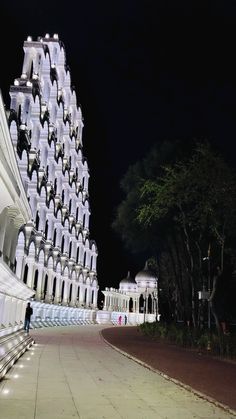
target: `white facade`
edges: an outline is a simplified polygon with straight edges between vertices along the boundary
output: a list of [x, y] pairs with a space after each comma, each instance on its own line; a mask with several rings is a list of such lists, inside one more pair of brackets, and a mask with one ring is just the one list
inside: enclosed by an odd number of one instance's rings
[[33, 41], [30, 36], [24, 43], [24, 59], [21, 77], [16, 79], [10, 89], [11, 99], [9, 121], [10, 132], [16, 155], [21, 176], [32, 213], [32, 219], [22, 227], [17, 241], [15, 270], [17, 277], [33, 291], [37, 302], [75, 308], [96, 309], [98, 288], [96, 265], [97, 261], [97, 249], [95, 241], [91, 240], [89, 234], [90, 211], [88, 190], [89, 178], [88, 164], [83, 154], [82, 132], [83, 128], [83, 120], [81, 110], [77, 103], [76, 93], [71, 86], [70, 72], [65, 59], [65, 49], [57, 35], [50, 37], [47, 33], [44, 38]]
[[19, 230], [21, 226], [28, 222], [31, 217], [31, 210], [26, 196], [17, 165], [14, 151], [9, 133], [7, 118], [1, 94], [0, 95], [0, 198], [0, 295], [0, 337], [17, 331], [22, 328], [27, 300], [33, 296], [34, 292], [28, 286], [18, 279], [14, 272], [15, 268], [15, 254]]

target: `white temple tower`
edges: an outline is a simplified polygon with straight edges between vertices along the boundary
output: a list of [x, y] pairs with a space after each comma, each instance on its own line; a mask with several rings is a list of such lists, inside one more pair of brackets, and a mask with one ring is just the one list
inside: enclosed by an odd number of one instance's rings
[[78, 105], [75, 91], [71, 85], [70, 71], [66, 62], [64, 45], [55, 33], [51, 38], [47, 33], [44, 38], [39, 38], [35, 42], [29, 36], [24, 43], [24, 59], [21, 77], [16, 79], [10, 89], [11, 100], [9, 122], [11, 138], [17, 155], [18, 164], [26, 193], [31, 209], [33, 219], [22, 228], [18, 238], [15, 273], [30, 288], [35, 291], [35, 302], [87, 309], [96, 309], [98, 288], [96, 264], [98, 252], [95, 241], [90, 239], [89, 228], [90, 211], [88, 187], [89, 183], [89, 173], [87, 161], [83, 154], [83, 144], [82, 139], [83, 121], [81, 109]]

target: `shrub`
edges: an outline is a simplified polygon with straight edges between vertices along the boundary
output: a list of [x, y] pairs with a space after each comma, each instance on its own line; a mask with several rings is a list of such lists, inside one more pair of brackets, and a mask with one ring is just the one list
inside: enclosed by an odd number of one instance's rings
[[164, 322], [155, 322], [153, 323], [145, 323], [140, 325], [139, 328], [142, 333], [153, 338], [165, 339], [178, 345], [186, 347], [198, 348], [202, 350], [206, 350], [215, 355], [225, 356], [231, 358], [236, 358], [236, 334], [226, 335], [219, 335], [216, 331], [204, 330], [195, 328], [195, 329], [182, 324], [178, 324], [174, 323], [168, 324]]

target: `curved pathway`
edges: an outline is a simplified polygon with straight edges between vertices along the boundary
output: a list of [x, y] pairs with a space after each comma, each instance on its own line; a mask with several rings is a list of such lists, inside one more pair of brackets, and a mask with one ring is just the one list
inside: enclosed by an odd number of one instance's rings
[[102, 334], [109, 343], [122, 352], [132, 357], [137, 361], [157, 372], [169, 377], [174, 381], [207, 399], [219, 406], [236, 413], [236, 362], [232, 360], [221, 359], [195, 349], [186, 348], [170, 343], [158, 338], [154, 339], [141, 333], [136, 325], [127, 327], [114, 327], [103, 329]]
[[30, 332], [35, 339], [36, 344], [20, 358], [0, 383], [0, 414], [3, 419], [70, 419], [78, 418], [85, 419], [165, 419], [193, 419], [213, 418], [221, 419], [236, 418], [233, 414], [222, 409], [190, 392], [159, 374], [142, 366], [110, 347], [103, 339], [100, 332], [105, 326], [97, 325], [38, 329]]

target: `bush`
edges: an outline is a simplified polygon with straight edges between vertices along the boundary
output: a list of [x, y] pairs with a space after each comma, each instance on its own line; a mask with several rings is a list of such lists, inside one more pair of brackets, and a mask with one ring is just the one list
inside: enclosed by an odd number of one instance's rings
[[152, 323], [145, 323], [140, 325], [139, 328], [142, 333], [153, 338], [160, 338], [184, 347], [190, 347], [207, 351], [213, 354], [232, 358], [236, 358], [236, 334], [226, 335], [218, 335], [215, 331], [195, 329], [182, 324], [178, 324], [174, 323], [168, 324], [164, 322], [154, 322]]

